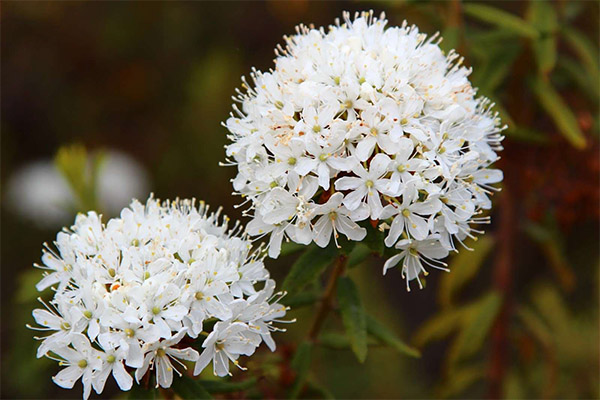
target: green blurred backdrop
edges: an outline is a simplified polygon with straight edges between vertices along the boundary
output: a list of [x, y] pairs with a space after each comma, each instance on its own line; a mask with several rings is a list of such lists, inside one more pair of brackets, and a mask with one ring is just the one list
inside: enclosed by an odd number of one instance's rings
[[[494, 200], [493, 222], [484, 238], [452, 260], [453, 274], [430, 274], [425, 290], [406, 293], [399, 272], [381, 276], [383, 260], [374, 257], [350, 272], [359, 284], [366, 309], [423, 352], [418, 360], [374, 345], [365, 364], [359, 364], [350, 351], [319, 347], [315, 354], [305, 397], [368, 398], [502, 397], [511, 398], [595, 398], [599, 397], [598, 294], [599, 247], [598, 70], [598, 2], [547, 2], [339, 2], [263, 2], [3, 2], [1, 13], [2, 45], [2, 255], [2, 398], [78, 398], [80, 390], [62, 391], [49, 380], [56, 371], [55, 363], [35, 359], [34, 332], [26, 330], [37, 295], [33, 287], [39, 276], [31, 266], [41, 255], [41, 243], [52, 241], [60, 226], [42, 228], [15, 213], [6, 201], [7, 181], [18, 168], [39, 159], [53, 157], [62, 145], [81, 144], [89, 150], [115, 149], [128, 153], [149, 171], [151, 189], [158, 198], [196, 197], [224, 207], [229, 217], [242, 217], [228, 180], [235, 176], [235, 169], [217, 166], [223, 160], [226, 131], [219, 123], [227, 118], [234, 90], [253, 65], [264, 71], [272, 66], [274, 46], [300, 22], [328, 25], [345, 10], [384, 10], [393, 26], [406, 19], [430, 35], [439, 30], [445, 37], [442, 48], [457, 48], [474, 71], [471, 81], [498, 104], [503, 119], [509, 126], [499, 167], [506, 173], [502, 191]], [[231, 398], [257, 397], [276, 398], [284, 396], [294, 376], [288, 365], [298, 339], [305, 337], [313, 312], [311, 308], [297, 308], [292, 315], [300, 320], [278, 337], [279, 349], [274, 355], [264, 351], [251, 361], [263, 377], [259, 390], [227, 396]], [[283, 279], [295, 255], [266, 264], [276, 278]], [[341, 322], [331, 317], [326, 329], [339, 333]], [[105, 397], [118, 396], [114, 388], [103, 393]]]

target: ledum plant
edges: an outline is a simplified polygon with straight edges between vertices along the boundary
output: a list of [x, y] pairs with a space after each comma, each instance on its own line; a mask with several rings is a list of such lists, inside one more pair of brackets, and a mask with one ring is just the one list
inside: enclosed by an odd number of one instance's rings
[[[312, 347], [316, 344], [351, 348], [360, 362], [366, 360], [369, 343], [386, 344], [409, 356], [418, 357], [420, 353], [407, 345], [365, 310], [355, 283], [346, 272], [374, 253], [382, 257], [381, 272], [399, 272], [406, 281], [406, 290], [424, 287], [424, 279], [433, 269], [449, 271], [443, 259], [460, 249], [472, 250], [465, 240], [476, 241], [482, 226], [490, 222], [491, 199], [504, 175], [492, 165], [498, 158], [505, 127], [488, 98], [478, 97], [468, 78], [472, 70], [463, 66], [464, 60], [454, 50], [444, 52], [440, 47], [440, 35], [428, 36], [406, 22], [397, 27], [388, 27], [386, 18], [366, 11], [352, 17], [347, 13], [328, 28], [298, 26], [295, 35], [284, 37], [286, 46], [277, 46], [274, 68], [265, 73], [253, 69], [250, 82], [244, 79], [230, 117], [224, 124], [229, 132], [226, 164], [237, 167], [237, 175], [232, 181], [235, 192], [243, 197], [250, 220], [245, 230], [252, 236], [266, 239], [268, 257], [275, 258], [294, 251], [302, 252], [283, 282], [288, 302], [295, 306], [314, 304], [315, 312], [305, 341], [299, 344], [292, 365], [298, 374], [289, 396], [298, 397], [307, 378]], [[333, 311], [339, 312], [346, 334], [322, 333], [323, 324]], [[321, 277], [329, 267], [330, 271], [323, 286]]]

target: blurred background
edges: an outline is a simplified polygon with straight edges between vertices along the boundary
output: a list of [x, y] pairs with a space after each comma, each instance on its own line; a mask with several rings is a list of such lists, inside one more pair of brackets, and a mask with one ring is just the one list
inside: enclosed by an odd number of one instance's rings
[[[233, 168], [217, 166], [223, 160], [226, 131], [220, 124], [231, 110], [231, 95], [252, 66], [264, 71], [272, 66], [273, 48], [299, 23], [329, 25], [346, 10], [386, 11], [390, 26], [406, 20], [428, 34], [442, 32], [444, 49], [457, 48], [474, 71], [471, 78], [482, 94], [492, 98], [508, 127], [499, 165], [504, 171], [503, 191], [494, 197], [493, 223], [484, 237], [450, 260], [452, 274], [430, 274], [425, 290], [406, 293], [399, 271], [381, 276], [382, 260], [374, 256], [350, 273], [358, 284], [367, 311], [393, 329], [404, 341], [421, 350], [422, 358], [411, 358], [381, 346], [372, 346], [365, 364], [359, 364], [349, 350], [318, 346], [303, 397], [370, 398], [598, 398], [599, 389], [598, 283], [599, 279], [599, 128], [598, 3], [570, 1], [541, 2], [346, 2], [271, 1], [265, 2], [5, 2], [2, 6], [2, 120], [1, 175], [2, 263], [1, 302], [2, 398], [79, 398], [81, 390], [63, 391], [50, 381], [58, 368], [53, 361], [35, 360], [35, 332], [25, 329], [39, 295], [34, 287], [41, 274], [31, 264], [39, 261], [43, 242], [51, 242], [62, 226], [69, 226], [76, 212], [96, 208], [111, 218], [134, 197], [144, 200], [151, 191], [159, 198], [198, 197], [215, 206], [222, 205], [230, 217], [242, 216], [228, 180], [236, 174]], [[261, 374], [260, 386], [249, 391], [225, 395], [231, 398], [282, 398], [294, 379], [289, 363], [299, 338], [305, 338], [314, 310], [298, 306], [291, 314], [300, 320], [277, 338], [279, 351], [253, 357], [249, 374]], [[283, 279], [295, 254], [266, 264], [276, 278]], [[331, 318], [325, 329], [333, 334], [341, 331], [339, 319]], [[115, 389], [105, 391], [103, 397], [121, 397]], [[61, 171], [82, 171], [78, 176], [64, 176]]]

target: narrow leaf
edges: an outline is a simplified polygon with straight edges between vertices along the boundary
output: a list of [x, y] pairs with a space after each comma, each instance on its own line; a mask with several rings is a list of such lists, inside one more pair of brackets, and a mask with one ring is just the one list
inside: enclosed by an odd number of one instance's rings
[[467, 317], [463, 322], [463, 326], [459, 334], [456, 338], [449, 352], [449, 365], [453, 365], [458, 361], [463, 360], [477, 352], [482, 346], [489, 333], [499, 311], [502, 303], [502, 298], [499, 293], [491, 292], [474, 304], [470, 309]]
[[560, 28], [563, 36], [569, 45], [577, 55], [592, 81], [592, 82], [597, 88], [600, 82], [600, 73], [599, 56], [597, 47], [586, 37], [583, 34], [576, 30], [567, 26]]
[[306, 245], [299, 244], [295, 242], [289, 241], [291, 242], [286, 242], [282, 243], [280, 254], [280, 257], [282, 257], [293, 254], [297, 253], [306, 248]]
[[298, 347], [291, 364], [292, 367], [296, 373], [296, 377], [288, 397], [291, 399], [297, 399], [308, 377], [311, 361], [312, 342], [303, 342]]
[[383, 343], [392, 347], [398, 352], [412, 357], [419, 358], [421, 355], [417, 349], [411, 347], [400, 339], [390, 330], [370, 315], [367, 315], [367, 332]]
[[414, 337], [413, 342], [416, 347], [421, 348], [426, 344], [432, 341], [440, 340], [447, 336], [457, 329], [458, 329], [465, 315], [468, 311], [467, 306], [455, 309], [450, 309], [439, 314], [428, 320], [417, 332]]
[[137, 384], [134, 384], [130, 391], [127, 393], [128, 399], [133, 400], [152, 399], [156, 399], [160, 398], [158, 390], [153, 387], [146, 389], [144, 387]]
[[293, 296], [287, 296], [285, 299], [285, 305], [295, 309], [297, 308], [314, 304], [320, 298], [319, 294], [313, 291], [303, 291]]
[[458, 396], [462, 393], [477, 381], [485, 377], [486, 371], [485, 366], [470, 366], [468, 367], [464, 367], [451, 370], [446, 380], [439, 393], [440, 397], [445, 398]]
[[372, 250], [367, 246], [359, 242], [353, 249], [350, 253], [348, 257], [348, 264], [347, 262], [348, 269], [359, 265], [365, 260], [372, 254]]
[[540, 37], [533, 42], [533, 48], [539, 70], [543, 75], [547, 75], [555, 66], [557, 58], [556, 41], [556, 31], [558, 27], [558, 20], [556, 12], [552, 5], [548, 1], [539, 0], [530, 2], [530, 4], [527, 15], [527, 19], [540, 33]]
[[178, 396], [185, 400], [192, 399], [212, 399], [212, 397], [208, 391], [204, 387], [200, 382], [200, 381], [189, 377], [185, 375], [180, 377], [173, 380], [172, 388]]
[[372, 226], [370, 222], [366, 224], [367, 235], [361, 243], [369, 247], [372, 252], [376, 253], [381, 256], [385, 252], [384, 239], [384, 233], [378, 229]]
[[[333, 349], [340, 350], [344, 350], [351, 349], [351, 343], [349, 339], [346, 335], [333, 332], [327, 332], [321, 334], [318, 341], [319, 345]], [[376, 345], [379, 343], [373, 339], [367, 338], [367, 345]]]
[[321, 274], [332, 261], [337, 254], [335, 248], [331, 246], [323, 249], [316, 246], [312, 246], [307, 248], [306, 252], [302, 254], [294, 264], [285, 279], [282, 286], [284, 290], [293, 295], [297, 294], [304, 287], [318, 278]]
[[533, 27], [521, 18], [504, 11], [497, 8], [481, 4], [467, 3], [463, 5], [463, 7], [465, 14], [484, 22], [509, 30], [521, 36], [534, 39], [539, 36], [539, 32]]
[[586, 140], [578, 125], [576, 118], [572, 112], [564, 102], [560, 96], [551, 85], [540, 77], [537, 77], [531, 81], [532, 88], [540, 104], [552, 119], [563, 136], [576, 148], [581, 149], [586, 146]]
[[337, 295], [343, 322], [351, 347], [357, 358], [362, 363], [366, 359], [367, 351], [367, 336], [366, 317], [359, 293], [353, 281], [348, 277], [339, 277], [337, 284]]
[[445, 306], [450, 306], [453, 302], [454, 296], [475, 276], [491, 250], [494, 244], [494, 240], [492, 236], [481, 236], [477, 242], [471, 241], [468, 245], [473, 248], [473, 252], [464, 251], [457, 254], [451, 259], [450, 266], [450, 273], [442, 275], [440, 284], [439, 297], [440, 303]]

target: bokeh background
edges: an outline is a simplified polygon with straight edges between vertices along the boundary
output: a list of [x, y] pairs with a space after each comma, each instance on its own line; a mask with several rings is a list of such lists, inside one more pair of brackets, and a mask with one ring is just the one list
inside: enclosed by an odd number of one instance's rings
[[[33, 287], [41, 272], [31, 267], [40, 258], [42, 242], [51, 242], [60, 228], [71, 222], [75, 213], [95, 205], [109, 218], [134, 195], [144, 199], [151, 190], [158, 198], [196, 197], [224, 207], [230, 217], [242, 217], [228, 180], [235, 176], [235, 169], [217, 165], [223, 160], [226, 131], [220, 124], [229, 113], [235, 88], [253, 65], [262, 71], [272, 67], [273, 49], [300, 22], [328, 25], [345, 10], [384, 10], [393, 26], [406, 19], [427, 33], [442, 32], [444, 49], [457, 48], [474, 71], [471, 79], [483, 94], [492, 98], [508, 127], [500, 166], [506, 174], [502, 192], [494, 198], [493, 222], [483, 240], [470, 244], [476, 250], [451, 258], [453, 274], [431, 273], [424, 290], [407, 293], [398, 271], [381, 276], [383, 260], [373, 257], [351, 272], [360, 289], [367, 311], [391, 327], [402, 339], [421, 350], [422, 358], [411, 358], [382, 346], [372, 346], [365, 364], [359, 364], [348, 349], [331, 349], [324, 344], [317, 348], [304, 397], [369, 398], [597, 398], [599, 394], [598, 275], [599, 263], [598, 48], [598, 3], [572, 1], [463, 3], [459, 1], [437, 2], [265, 2], [3, 2], [1, 11], [2, 81], [1, 214], [2, 398], [78, 398], [81, 390], [63, 391], [49, 380], [57, 369], [53, 362], [35, 359], [34, 332], [26, 329], [38, 295]], [[262, 377], [258, 389], [227, 396], [234, 398], [283, 398], [294, 377], [289, 365], [297, 341], [306, 335], [314, 309], [298, 307], [291, 315], [299, 318], [286, 335], [278, 335], [279, 351], [253, 357], [251, 370]], [[105, 159], [93, 188], [103, 201], [86, 200], [69, 189], [50, 161], [59, 153], [86, 161]], [[282, 280], [296, 256], [292, 255], [267, 263], [274, 276]], [[331, 318], [326, 328], [330, 332], [341, 332], [339, 319]], [[103, 392], [105, 397], [120, 396], [114, 389]]]

